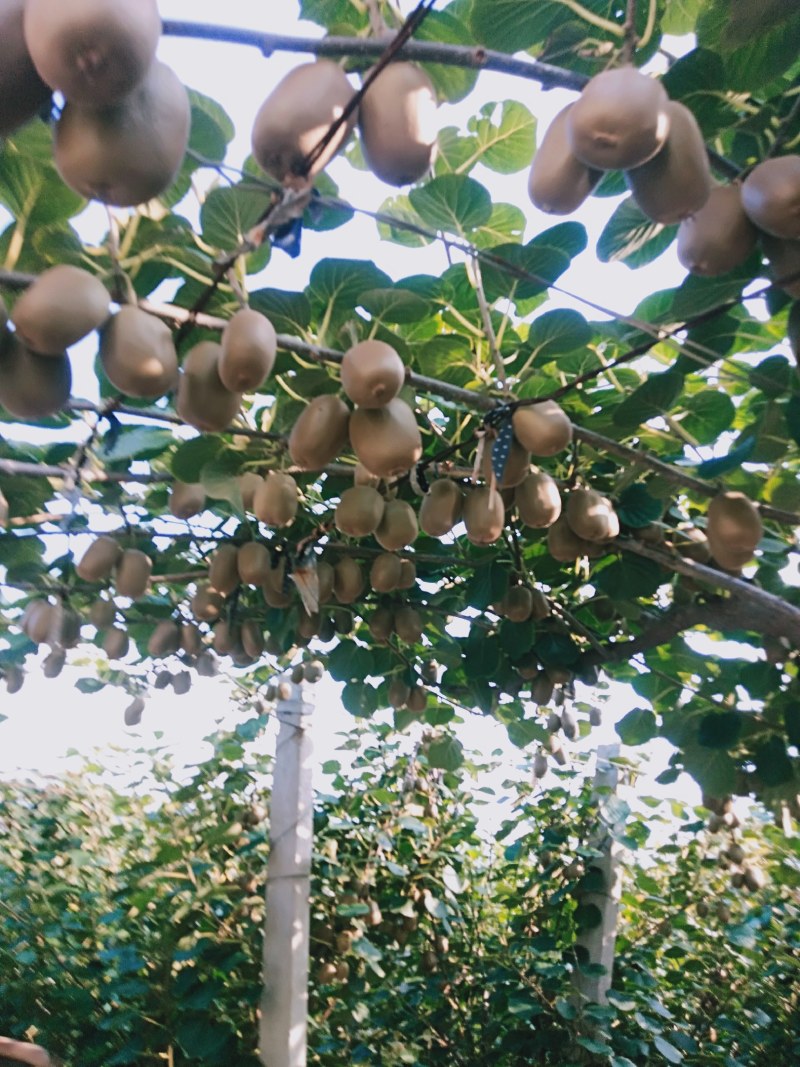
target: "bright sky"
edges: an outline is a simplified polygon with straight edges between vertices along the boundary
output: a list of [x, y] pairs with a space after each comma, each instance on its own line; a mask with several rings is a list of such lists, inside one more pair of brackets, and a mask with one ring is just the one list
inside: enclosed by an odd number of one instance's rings
[[[63, 757], [70, 749], [83, 753], [115, 744], [122, 751], [108, 760], [134, 762], [136, 748], [161, 743], [174, 748], [180, 760], [190, 763], [204, 752], [202, 739], [220, 719], [230, 721], [224, 683], [204, 681], [183, 698], [154, 692], [140, 728], [130, 731], [123, 726], [122, 713], [126, 700], [120, 692], [106, 691], [86, 698], [73, 688], [81, 672], [68, 667], [59, 680], [48, 681], [32, 672], [21, 694], [12, 699], [0, 687], [0, 715], [9, 717], [0, 726], [0, 774], [9, 775], [21, 767], [41, 773], [56, 773], [69, 764]], [[174, 67], [185, 83], [217, 99], [233, 118], [238, 132], [227, 162], [238, 166], [249, 152], [250, 130], [256, 111], [275, 83], [291, 68], [309, 57], [278, 53], [266, 60], [256, 49], [164, 37], [159, 57]], [[294, 261], [277, 251], [257, 285], [302, 289], [315, 262], [325, 256], [354, 255], [373, 260], [395, 277], [422, 272], [436, 273], [447, 265], [442, 249], [410, 250], [378, 241], [374, 221], [358, 217], [332, 234], [305, 234], [302, 257]], [[683, 273], [670, 251], [651, 267], [633, 271], [620, 264], [599, 265], [590, 253], [580, 256], [560, 284], [620, 313], [629, 313], [649, 292], [675, 284]], [[243, 0], [160, 0], [162, 17], [214, 22], [223, 17], [227, 24], [280, 33], [320, 36], [321, 28], [299, 21], [296, 0], [261, 3]], [[484, 72], [474, 94], [463, 103], [441, 108], [441, 125], [462, 125], [484, 102], [517, 99], [527, 104], [540, 119], [539, 134], [573, 95], [560, 90], [544, 92], [534, 83]], [[316, 742], [321, 761], [332, 757], [338, 731], [346, 730], [351, 718], [340, 706], [336, 685], [328, 681], [317, 687]], [[357, 172], [343, 159], [328, 167], [343, 196], [358, 206], [376, 210], [393, 191], [370, 175]], [[527, 198], [525, 172], [505, 177], [478, 167], [475, 176], [490, 187], [496, 199], [518, 204], [528, 213], [528, 239], [554, 222], [531, 207]], [[502, 746], [511, 765], [517, 758], [500, 726], [476, 716], [461, 735], [467, 745], [485, 753]], [[92, 345], [73, 351], [77, 395], [93, 396]], [[633, 706], [628, 691], [616, 686], [606, 722], [595, 734], [601, 744], [617, 739], [610, 724]], [[579, 219], [588, 227], [591, 247], [613, 209], [614, 201], [593, 201]], [[87, 239], [101, 239], [106, 227], [105, 212], [96, 206], [88, 209], [77, 224]], [[678, 787], [683, 795], [697, 796], [692, 782]], [[594, 314], [565, 297], [558, 303]], [[660, 767], [665, 763], [666, 747], [657, 755]], [[52, 439], [52, 434], [36, 433], [36, 440]], [[7, 223], [0, 210], [0, 228]], [[684, 42], [675, 42], [676, 53]]]

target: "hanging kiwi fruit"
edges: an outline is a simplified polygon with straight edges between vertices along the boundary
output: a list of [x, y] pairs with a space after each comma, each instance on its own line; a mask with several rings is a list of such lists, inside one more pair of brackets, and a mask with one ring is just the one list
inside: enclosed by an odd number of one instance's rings
[[693, 274], [715, 277], [728, 272], [743, 263], [755, 248], [758, 235], [756, 228], [744, 211], [741, 186], [738, 182], [713, 187], [704, 206], [681, 222], [678, 230], [677, 255], [682, 265]]
[[96, 276], [83, 269], [67, 264], [62, 264], [46, 269], [20, 297], [14, 306], [12, 318], [18, 339], [32, 351], [41, 355], [60, 356], [70, 347], [104, 324], [109, 315], [110, 298], [107, 289]]
[[230, 392], [222, 383], [219, 370], [222, 345], [212, 341], [201, 341], [192, 348], [184, 359], [179, 378], [176, 408], [182, 419], [188, 424], [204, 432], [222, 432], [228, 427], [241, 408], [242, 394]]
[[743, 209], [752, 222], [761, 230], [773, 237], [789, 240], [800, 240], [800, 155], [792, 154], [768, 159], [754, 167], [742, 184], [741, 192]]
[[438, 144], [437, 105], [435, 89], [428, 75], [413, 62], [393, 62], [383, 69], [372, 83], [360, 104], [359, 113], [359, 128], [364, 156], [371, 171], [385, 183], [395, 186], [404, 186], [420, 180], [431, 170], [436, 157]]
[[266, 316], [251, 308], [241, 308], [229, 321], [222, 334], [218, 370], [220, 379], [224, 387], [233, 393], [249, 392], [260, 388], [271, 373], [277, 355], [277, 336], [274, 326]]
[[350, 441], [358, 459], [368, 470], [381, 477], [388, 479], [407, 472], [418, 462], [422, 454], [422, 444], [420, 432], [413, 411], [407, 403], [397, 396], [380, 408], [357, 408], [352, 414], [349, 427]]
[[34, 65], [23, 33], [23, 14], [27, 0], [0, 0], [0, 137], [6, 137], [33, 118], [44, 108], [51, 96], [51, 89], [41, 78]]
[[165, 323], [137, 307], [127, 305], [120, 308], [101, 331], [99, 357], [103, 371], [112, 385], [128, 396], [145, 399], [155, 399], [172, 390], [178, 382], [178, 361], [171, 331]]
[[360, 342], [345, 352], [341, 364], [341, 383], [345, 393], [353, 403], [363, 408], [378, 408], [384, 406], [397, 396], [405, 381], [405, 367], [396, 350], [386, 342], [374, 339]]
[[577, 210], [589, 196], [602, 176], [602, 171], [591, 168], [579, 160], [572, 151], [568, 128], [570, 105], [557, 114], [550, 124], [539, 147], [535, 153], [528, 178], [528, 195], [535, 207], [548, 214], [567, 215]]
[[706, 533], [711, 554], [717, 563], [726, 570], [739, 571], [750, 561], [763, 534], [763, 524], [757, 508], [742, 492], [726, 491], [714, 497], [708, 507]]
[[340, 398], [330, 394], [326, 394], [314, 398], [303, 411], [294, 424], [288, 440], [288, 450], [294, 464], [300, 469], [306, 471], [322, 470], [340, 454], [348, 440], [348, 429], [351, 418], [350, 410]]

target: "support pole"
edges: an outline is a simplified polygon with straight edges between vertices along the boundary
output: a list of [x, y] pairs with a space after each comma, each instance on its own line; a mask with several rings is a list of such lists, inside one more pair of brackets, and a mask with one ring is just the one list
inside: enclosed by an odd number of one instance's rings
[[277, 712], [279, 727], [270, 811], [270, 854], [268, 866], [263, 967], [264, 990], [261, 998], [260, 1055], [264, 1067], [305, 1067], [307, 1060], [307, 1037], [311, 866], [313, 835], [312, 754], [310, 716], [313, 709], [303, 685], [295, 685], [286, 679], [281, 681]]
[[[585, 950], [590, 964], [603, 966], [605, 974], [595, 976], [576, 969], [575, 984], [583, 1000], [604, 1005], [611, 986], [621, 889], [621, 871], [620, 860], [623, 849], [610, 833], [610, 827], [603, 823], [593, 843], [602, 854], [592, 862], [592, 870], [602, 881], [602, 887], [581, 897], [581, 905], [595, 905], [601, 914], [601, 922], [578, 937], [578, 945]], [[605, 745], [597, 748], [594, 787], [601, 807], [608, 797], [617, 793], [619, 774], [613, 760], [620, 755], [620, 745]]]

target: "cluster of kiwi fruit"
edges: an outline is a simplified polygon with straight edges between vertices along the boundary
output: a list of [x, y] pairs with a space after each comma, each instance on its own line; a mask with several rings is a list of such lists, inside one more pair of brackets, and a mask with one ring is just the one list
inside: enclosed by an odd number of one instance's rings
[[302, 188], [315, 177], [346, 144], [357, 123], [364, 157], [372, 172], [388, 185], [401, 186], [417, 182], [429, 172], [437, 154], [436, 95], [432, 82], [417, 64], [401, 61], [390, 63], [374, 78], [360, 102], [321, 151], [317, 149], [330, 130], [352, 106], [356, 92], [342, 68], [330, 59], [321, 59], [295, 67], [273, 89], [257, 113], [252, 132], [253, 155], [264, 171], [286, 188]]
[[115, 206], [134, 206], [161, 195], [176, 178], [188, 146], [191, 112], [188, 93], [173, 71], [155, 58], [161, 31], [161, 21], [156, 0], [0, 0], [0, 136], [9, 134], [44, 108], [54, 91], [66, 100], [54, 128], [54, 160], [63, 179], [77, 194]]

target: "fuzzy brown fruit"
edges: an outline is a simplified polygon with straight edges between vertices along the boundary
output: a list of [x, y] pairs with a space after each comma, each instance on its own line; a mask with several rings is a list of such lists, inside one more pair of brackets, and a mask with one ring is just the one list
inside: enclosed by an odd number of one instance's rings
[[228, 542], [220, 545], [212, 555], [209, 566], [209, 581], [212, 588], [224, 596], [228, 596], [239, 585], [238, 556], [238, 549], [235, 544]]
[[382, 478], [390, 478], [406, 472], [418, 462], [422, 453], [422, 440], [413, 410], [401, 398], [394, 398], [386, 406], [376, 409], [357, 408], [351, 416], [349, 429], [351, 443], [358, 459], [366, 468]]
[[291, 475], [270, 470], [256, 491], [253, 504], [253, 512], [259, 520], [272, 527], [282, 528], [291, 525], [297, 515], [298, 505], [298, 485]]
[[572, 104], [554, 116], [534, 156], [528, 179], [528, 195], [535, 207], [546, 213], [556, 215], [568, 215], [576, 211], [588, 197], [602, 176], [602, 172], [588, 167], [575, 156], [571, 148], [568, 132], [568, 117]]
[[549, 527], [547, 537], [547, 546], [550, 554], [557, 562], [571, 562], [589, 554], [592, 545], [579, 537], [572, 529], [567, 521], [566, 516], [562, 514], [556, 522]]
[[359, 563], [354, 559], [347, 557], [342, 557], [336, 564], [334, 568], [334, 595], [339, 604], [349, 604], [359, 599], [365, 587], [365, 576]]
[[251, 308], [241, 308], [231, 319], [223, 331], [218, 371], [223, 386], [235, 394], [259, 389], [272, 371], [277, 353], [277, 336], [273, 325], [266, 316]]
[[783, 240], [764, 234], [761, 239], [762, 246], [770, 265], [770, 275], [778, 286], [795, 299], [800, 299], [800, 241], [791, 241]]
[[576, 536], [585, 541], [598, 542], [606, 541], [618, 536], [620, 528], [618, 518], [610, 500], [597, 491], [590, 489], [574, 489], [567, 496], [566, 519]]
[[24, 38], [23, 27], [23, 10], [26, 0], [0, 0], [0, 137], [6, 137], [32, 118], [44, 107], [51, 95], [51, 91], [37, 73]]
[[[323, 139], [334, 122], [340, 118], [354, 95], [354, 90], [340, 66], [331, 60], [323, 59], [300, 65], [288, 73], [278, 84], [264, 102], [257, 114], [252, 133], [253, 154], [261, 167], [281, 184], [304, 184], [307, 157]], [[309, 168], [307, 176], [312, 177], [320, 172], [344, 145], [352, 132], [356, 116], [352, 115]]]
[[728, 570], [738, 571], [750, 560], [763, 534], [763, 525], [758, 511], [749, 499], [741, 492], [729, 491], [715, 496], [708, 507], [706, 532], [711, 553], [718, 564]]
[[756, 228], [745, 213], [742, 204], [741, 187], [737, 182], [726, 186], [717, 186], [712, 189], [704, 206], [691, 217], [681, 221], [678, 232], [677, 255], [682, 265], [693, 274], [715, 277], [728, 272], [741, 264], [755, 248], [757, 237]]
[[103, 649], [108, 658], [112, 660], [121, 659], [127, 655], [130, 647], [130, 641], [127, 633], [124, 629], [115, 626], [108, 629], [104, 637], [103, 644]]
[[260, 586], [268, 579], [271, 566], [270, 553], [264, 544], [256, 541], [244, 543], [239, 549], [237, 555], [237, 568], [240, 580], [245, 584], [253, 586]]
[[463, 518], [468, 538], [473, 544], [484, 545], [496, 542], [502, 534], [505, 523], [505, 509], [502, 497], [496, 490], [487, 486], [471, 490], [466, 494], [463, 510]]
[[428, 75], [416, 63], [396, 62], [387, 66], [372, 83], [360, 105], [359, 127], [364, 155], [370, 170], [383, 181], [394, 186], [402, 186], [418, 181], [430, 171], [437, 154], [437, 101], [434, 87]]
[[520, 445], [533, 455], [539, 457], [550, 457], [565, 449], [572, 441], [572, 424], [563, 409], [554, 401], [547, 400], [537, 404], [524, 406], [517, 409], [512, 416], [514, 434]]
[[143, 596], [149, 587], [152, 570], [152, 559], [139, 549], [125, 549], [122, 554], [117, 564], [115, 574], [115, 586], [117, 594], [135, 600]]
[[344, 448], [348, 437], [348, 427], [351, 416], [348, 407], [340, 398], [327, 394], [313, 399], [304, 410], [295, 423], [289, 436], [288, 449], [293, 462], [301, 470], [320, 470], [335, 459]]
[[761, 230], [774, 237], [790, 240], [800, 240], [800, 155], [793, 154], [765, 160], [752, 170], [742, 185], [742, 203], [744, 210], [753, 223]]
[[368, 486], [353, 486], [343, 492], [335, 512], [334, 521], [337, 529], [345, 535], [357, 538], [369, 536], [377, 530], [383, 516], [386, 504], [382, 495], [375, 489]]
[[421, 505], [419, 513], [419, 524], [421, 529], [430, 536], [439, 538], [447, 535], [461, 519], [464, 501], [464, 495], [460, 487], [451, 479], [443, 478], [433, 482]]
[[562, 503], [558, 486], [552, 477], [544, 472], [538, 471], [531, 474], [515, 488], [515, 502], [520, 518], [525, 525], [534, 528], [545, 528], [550, 526], [559, 518], [562, 508]]
[[61, 356], [66, 349], [103, 325], [109, 314], [110, 297], [105, 287], [96, 276], [80, 268], [66, 264], [60, 264], [43, 272], [15, 303], [12, 318], [19, 339], [32, 351], [42, 355]]
[[105, 580], [110, 577], [122, 554], [122, 548], [115, 539], [107, 535], [101, 535], [92, 542], [75, 568], [77, 575], [83, 580], [92, 582]]
[[343, 389], [352, 402], [362, 408], [382, 408], [399, 393], [405, 381], [405, 366], [394, 348], [385, 342], [373, 339], [360, 342], [346, 351], [341, 362], [341, 380]]
[[375, 532], [375, 538], [382, 547], [389, 552], [394, 552], [409, 546], [416, 539], [419, 530], [416, 512], [406, 501], [391, 500], [386, 503], [380, 523]]
[[206, 506], [206, 494], [202, 483], [187, 483], [175, 480], [171, 489], [168, 506], [171, 514], [177, 518], [185, 520], [204, 511]]
[[401, 559], [393, 553], [385, 552], [375, 558], [370, 571], [370, 585], [376, 592], [385, 593], [391, 592], [398, 587], [401, 577]]
[[14, 336], [9, 336], [4, 343], [0, 336], [0, 403], [10, 415], [23, 420], [44, 418], [59, 412], [69, 400], [72, 384], [71, 366], [67, 356], [40, 356], [30, 351]]
[[177, 383], [178, 375], [177, 356], [171, 330], [165, 323], [135, 306], [123, 306], [109, 321], [101, 333], [99, 356], [104, 372], [113, 386], [129, 396], [146, 399], [155, 399], [172, 390]]
[[176, 406], [178, 413], [185, 422], [204, 432], [222, 432], [228, 427], [239, 411], [241, 404], [241, 394], [229, 391], [220, 380], [219, 366], [222, 347], [213, 341], [202, 341], [191, 349], [184, 360], [179, 380]]
[[177, 178], [188, 144], [191, 112], [187, 90], [169, 67], [156, 60], [142, 83], [118, 104], [94, 107], [67, 104], [56, 125], [54, 136], [54, 157], [57, 168], [66, 184], [81, 196], [118, 207], [133, 207], [160, 196]]

